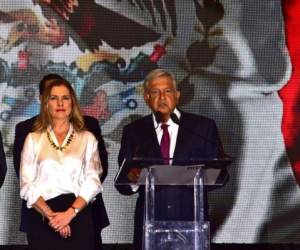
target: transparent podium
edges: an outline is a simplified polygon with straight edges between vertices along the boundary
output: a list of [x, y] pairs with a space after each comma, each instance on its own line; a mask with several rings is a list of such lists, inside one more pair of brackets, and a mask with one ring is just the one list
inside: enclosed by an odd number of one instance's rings
[[[128, 173], [132, 167], [141, 167], [142, 169], [137, 185], [143, 185], [145, 189], [145, 208], [144, 219], [143, 250], [210, 250], [210, 225], [209, 221], [205, 221], [204, 188], [216, 188], [222, 186], [228, 178], [228, 173], [225, 168], [231, 161], [231, 159], [221, 159], [205, 160], [201, 159], [185, 160], [181, 162], [177, 160], [176, 163], [180, 163], [180, 165], [165, 165], [155, 164], [155, 159], [134, 159], [124, 161], [115, 180], [115, 185], [133, 185], [127, 178]], [[188, 187], [193, 194], [193, 220], [160, 220], [156, 219], [155, 210], [156, 194], [155, 190], [161, 187], [167, 187], [173, 186], [180, 187]], [[183, 207], [188, 204], [182, 204]]]

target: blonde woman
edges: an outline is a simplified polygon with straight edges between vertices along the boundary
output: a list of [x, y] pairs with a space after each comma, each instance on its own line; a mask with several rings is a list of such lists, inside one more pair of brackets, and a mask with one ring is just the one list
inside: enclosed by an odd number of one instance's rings
[[70, 84], [65, 79], [56, 79], [48, 83], [41, 100], [41, 106], [40, 113], [33, 127], [33, 131], [26, 138], [21, 157], [20, 174], [20, 197], [27, 201], [27, 206], [30, 210], [30, 214], [27, 238], [28, 238], [29, 249], [52, 249], [77, 249], [94, 250], [94, 231], [92, 219], [92, 213], [90, 204], [94, 198], [102, 189], [99, 177], [102, 172], [97, 145], [97, 140], [91, 133], [86, 130], [75, 93]]

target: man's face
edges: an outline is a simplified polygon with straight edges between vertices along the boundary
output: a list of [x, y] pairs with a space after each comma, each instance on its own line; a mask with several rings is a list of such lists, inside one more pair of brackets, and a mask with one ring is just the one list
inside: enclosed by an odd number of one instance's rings
[[151, 81], [148, 85], [148, 90], [144, 93], [144, 97], [145, 101], [152, 110], [154, 112], [160, 112], [164, 118], [168, 119], [170, 115], [174, 110], [178, 102], [180, 96], [180, 92], [176, 90], [171, 78], [164, 76], [162, 76]]

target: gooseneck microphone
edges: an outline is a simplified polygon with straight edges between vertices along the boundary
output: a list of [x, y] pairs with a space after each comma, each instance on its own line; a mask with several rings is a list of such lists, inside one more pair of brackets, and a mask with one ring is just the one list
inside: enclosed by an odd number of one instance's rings
[[[157, 127], [155, 129], [158, 127], [159, 123], [162, 123], [163, 121], [163, 114], [159, 111], [158, 111], [154, 113], [155, 119], [157, 123]], [[170, 115], [171, 120], [178, 125], [179, 125], [179, 119], [176, 114], [172, 112]]]
[[[214, 145], [217, 143], [213, 139], [206, 137], [203, 135], [186, 127], [181, 125], [180, 128], [189, 133], [191, 133], [199, 138], [212, 145]], [[220, 142], [218, 138], [217, 146], [218, 154], [218, 158], [224, 158], [231, 159], [231, 157], [226, 154], [223, 148], [221, 141]], [[156, 130], [161, 122], [163, 122], [163, 114], [160, 112], [158, 111], [154, 113], [155, 119], [157, 123], [157, 126], [155, 127], [155, 131]], [[170, 118], [175, 124], [179, 125], [180, 124], [180, 120], [177, 115], [173, 112], [170, 114]]]
[[158, 125], [161, 121], [162, 123], [162, 113], [159, 111], [155, 111], [157, 112], [154, 112], [155, 119]]
[[[195, 132], [188, 129], [183, 126], [181, 126], [181, 128], [189, 132], [189, 133], [193, 133], [194, 135], [211, 144], [215, 144], [216, 142], [211, 139], [204, 136], [200, 134]], [[218, 157], [223, 158], [231, 158], [225, 152], [222, 145], [221, 141], [220, 140], [217, 144], [219, 155]], [[171, 113], [170, 116], [171, 120], [178, 125], [179, 125], [179, 121], [180, 122], [178, 117], [175, 113]]]
[[[139, 159], [145, 155], [148, 150], [149, 152], [149, 147], [151, 146], [152, 148], [153, 144], [153, 140], [156, 141], [156, 139], [151, 138], [148, 140], [144, 141], [143, 145], [137, 145], [135, 149], [134, 150], [133, 158], [138, 159]], [[163, 121], [163, 114], [159, 111], [155, 111], [157, 112], [153, 112], [155, 119], [155, 120], [157, 124], [154, 130], [156, 130]]]
[[170, 116], [171, 120], [178, 125], [179, 125], [179, 120], [178, 116], [174, 113], [171, 113]]
[[157, 124], [155, 128], [155, 130], [156, 130], [161, 122], [163, 122], [163, 117], [161, 116], [163, 116], [161, 112], [160, 111], [156, 111], [155, 113], [154, 111], [155, 120]]

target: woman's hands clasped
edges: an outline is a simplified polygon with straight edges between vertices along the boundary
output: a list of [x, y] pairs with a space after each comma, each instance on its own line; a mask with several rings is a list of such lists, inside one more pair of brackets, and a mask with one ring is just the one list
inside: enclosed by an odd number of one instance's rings
[[70, 223], [75, 216], [75, 214], [72, 208], [69, 208], [69, 209], [63, 212], [55, 212], [51, 214], [52, 215], [48, 217], [49, 221], [49, 226], [50, 226], [64, 238], [70, 237], [71, 235], [71, 230]]

